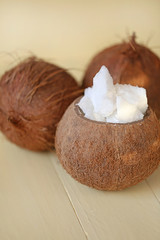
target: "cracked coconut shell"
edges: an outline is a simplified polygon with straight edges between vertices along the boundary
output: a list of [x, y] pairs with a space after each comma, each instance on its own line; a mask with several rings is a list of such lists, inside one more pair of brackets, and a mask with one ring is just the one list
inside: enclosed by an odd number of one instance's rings
[[154, 54], [150, 49], [142, 45], [138, 44], [135, 40], [135, 35], [134, 33], [128, 42], [124, 42], [107, 48], [102, 51], [95, 56], [91, 61], [85, 73], [83, 81], [83, 88], [91, 87], [93, 84], [93, 78], [97, 72], [98, 72], [102, 65], [105, 65], [108, 69], [112, 77], [113, 77], [114, 83], [126, 84], [130, 84], [134, 86], [144, 87], [147, 91], [148, 102], [151, 107], [156, 113], [157, 117], [160, 118], [160, 61], [159, 57]]
[[53, 64], [44, 61], [35, 57], [31, 57], [20, 63], [15, 67], [7, 72], [1, 77], [0, 86], [0, 129], [9, 140], [20, 146], [31, 150], [40, 151], [49, 150], [54, 148], [54, 142], [56, 126], [66, 109], [74, 99], [81, 95], [79, 88], [74, 78], [65, 70]]
[[69, 106], [58, 125], [56, 133], [55, 147], [59, 159], [62, 165], [71, 176], [81, 183], [100, 190], [120, 190], [139, 183], [153, 173], [158, 166], [160, 161], [160, 125], [154, 112], [149, 108], [146, 113], [143, 120], [135, 122], [123, 124], [108, 123], [93, 121], [85, 118], [83, 113], [76, 104], [79, 102], [80, 98], [78, 98]]

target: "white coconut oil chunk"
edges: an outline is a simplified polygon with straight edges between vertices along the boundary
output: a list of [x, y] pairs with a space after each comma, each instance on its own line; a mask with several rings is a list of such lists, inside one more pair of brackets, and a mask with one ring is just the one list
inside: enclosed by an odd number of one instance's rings
[[128, 84], [113, 84], [113, 80], [108, 70], [105, 66], [102, 66], [100, 70], [93, 79], [93, 86], [85, 89], [84, 94], [80, 101], [77, 105], [80, 107], [83, 112], [85, 117], [92, 120], [105, 122], [118, 123], [125, 123], [137, 121], [143, 119], [143, 118], [148, 107], [147, 100], [146, 91], [144, 88], [136, 86], [132, 86]]

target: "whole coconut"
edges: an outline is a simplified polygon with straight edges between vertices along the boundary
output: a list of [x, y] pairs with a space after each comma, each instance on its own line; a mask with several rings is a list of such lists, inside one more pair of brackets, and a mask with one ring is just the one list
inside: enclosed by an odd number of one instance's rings
[[80, 182], [91, 187], [102, 190], [120, 190], [136, 184], [148, 177], [159, 166], [160, 146], [160, 124], [154, 112], [149, 108], [146, 113], [143, 120], [140, 120], [135, 122], [122, 124], [120, 123], [108, 123], [95, 121], [85, 118], [83, 113], [77, 104], [80, 100], [80, 98], [78, 98], [69, 106], [59, 123], [56, 132], [56, 141], [55, 146], [58, 157], [62, 165], [71, 176]]
[[6, 136], [10, 140], [21, 147], [37, 151], [49, 150], [54, 147], [54, 140], [56, 127], [64, 112], [68, 106], [81, 92], [74, 78], [63, 69], [55, 65], [44, 61], [35, 57], [31, 57], [22, 62], [18, 65], [4, 74], [1, 79], [0, 84], [0, 129]]
[[92, 86], [93, 82], [93, 78], [97, 72], [98, 72], [102, 65], [106, 66], [113, 77], [114, 83], [129, 84], [136, 86], [142, 87], [146, 88], [147, 92], [148, 101], [150, 106], [156, 113], [158, 118], [160, 118], [160, 61], [159, 57], [154, 54], [150, 49], [142, 45], [138, 44], [135, 40], [135, 34], [127, 41], [129, 42], [124, 42], [107, 48], [102, 51], [95, 56], [91, 61], [86, 71], [83, 81], [83, 89]]

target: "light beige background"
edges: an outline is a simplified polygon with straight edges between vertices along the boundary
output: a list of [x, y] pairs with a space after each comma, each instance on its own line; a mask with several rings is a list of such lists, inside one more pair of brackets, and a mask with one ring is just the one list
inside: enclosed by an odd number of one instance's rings
[[134, 31], [136, 32], [138, 41], [148, 45], [154, 51], [160, 55], [160, 1], [158, 0], [101, 0], [83, 0], [79, 1], [73, 0], [55, 0], [51, 1], [47, 0], [30, 0], [26, 1], [20, 0], [0, 0], [0, 52], [2, 56], [0, 59], [2, 64], [4, 64], [4, 59], [3, 52], [5, 52], [20, 56], [27, 54], [27, 52], [31, 52], [39, 56], [50, 60], [67, 68], [76, 69], [71, 72], [80, 80], [86, 65], [94, 54], [105, 47], [120, 41], [125, 38]]
[[[120, 192], [104, 192], [91, 189], [76, 182], [63, 170], [59, 163], [55, 153], [35, 153], [21, 149], [6, 140], [4, 136], [0, 133], [0, 240], [81, 240], [85, 239], [92, 240], [144, 240], [160, 240], [160, 168], [145, 181], [135, 186]], [[47, 59], [64, 67], [69, 68], [77, 80], [81, 79], [87, 64], [94, 54], [105, 47], [127, 38], [134, 30], [137, 34], [138, 41], [147, 45], [160, 56], [160, 0], [133, 0], [101, 1], [95, 0], [83, 1], [65, 0], [47, 1], [0, 0], [0, 70], [1, 74], [20, 59], [33, 53], [40, 57]]]

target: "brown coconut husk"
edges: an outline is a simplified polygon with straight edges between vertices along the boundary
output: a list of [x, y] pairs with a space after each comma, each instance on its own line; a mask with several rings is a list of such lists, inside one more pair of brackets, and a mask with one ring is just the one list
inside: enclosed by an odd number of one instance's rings
[[144, 46], [137, 43], [135, 33], [129, 39], [129, 41], [118, 44], [107, 48], [102, 51], [95, 56], [91, 61], [85, 73], [83, 81], [83, 89], [92, 86], [93, 82], [93, 78], [100, 69], [102, 65], [105, 65], [108, 69], [113, 77], [114, 83], [129, 84], [136, 86], [142, 87], [146, 88], [148, 100], [151, 107], [156, 113], [158, 118], [160, 118], [160, 61], [159, 57], [154, 54], [150, 49]]
[[79, 88], [74, 78], [65, 70], [53, 64], [44, 61], [35, 57], [31, 57], [22, 62], [12, 69], [6, 72], [2, 77], [0, 83], [0, 129], [6, 136], [10, 140], [20, 146], [31, 150], [40, 151], [49, 150], [54, 148], [54, 140], [56, 127], [64, 112], [69, 105], [77, 96], [81, 95], [82, 91]]
[[71, 176], [78, 181], [90, 187], [102, 190], [120, 190], [136, 184], [148, 177], [158, 167], [160, 159], [160, 124], [154, 112], [149, 107], [143, 120], [131, 123], [121, 124], [99, 122], [90, 120], [84, 117], [84, 115], [78, 106], [76, 105], [80, 99], [78, 98], [72, 103], [63, 116], [58, 126], [56, 133], [56, 141], [55, 146], [58, 157], [62, 165]]

